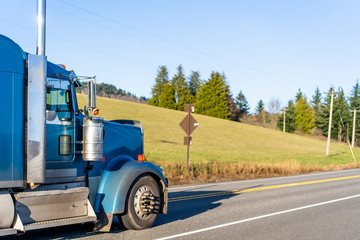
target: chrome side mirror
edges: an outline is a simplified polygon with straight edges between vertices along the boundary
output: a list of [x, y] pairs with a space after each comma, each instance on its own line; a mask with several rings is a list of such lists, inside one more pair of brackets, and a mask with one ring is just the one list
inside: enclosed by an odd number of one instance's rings
[[93, 77], [88, 83], [89, 105], [89, 109], [94, 110], [92, 109], [96, 109], [96, 77]]

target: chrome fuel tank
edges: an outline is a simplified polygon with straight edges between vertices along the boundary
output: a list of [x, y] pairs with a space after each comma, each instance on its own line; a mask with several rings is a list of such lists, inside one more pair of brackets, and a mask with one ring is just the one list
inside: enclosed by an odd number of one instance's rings
[[91, 117], [88, 119], [84, 118], [83, 125], [83, 160], [86, 161], [101, 161], [103, 157], [103, 135], [104, 131], [103, 118], [97, 117]]

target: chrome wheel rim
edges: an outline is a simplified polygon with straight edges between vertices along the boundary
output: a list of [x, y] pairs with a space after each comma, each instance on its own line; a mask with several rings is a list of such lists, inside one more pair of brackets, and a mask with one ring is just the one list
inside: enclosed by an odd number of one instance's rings
[[149, 216], [153, 211], [155, 207], [155, 198], [151, 190], [148, 186], [142, 186], [140, 187], [139, 187], [134, 196], [134, 209], [137, 216], [141, 218], [145, 218]]

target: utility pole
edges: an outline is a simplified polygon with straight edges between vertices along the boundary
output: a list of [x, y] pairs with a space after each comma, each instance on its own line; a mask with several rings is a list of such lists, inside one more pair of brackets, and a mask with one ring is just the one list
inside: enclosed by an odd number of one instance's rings
[[353, 126], [352, 139], [352, 145], [351, 143], [352, 148], [354, 148], [355, 138], [355, 133], [356, 113], [359, 112], [360, 112], [360, 110], [353, 109], [355, 110], [351, 110], [351, 112], [354, 112]]
[[285, 128], [286, 124], [285, 123], [286, 117], [285, 113], [286, 115], [286, 110], [287, 110], [289, 109], [285, 108], [282, 110], [284, 111], [283, 124], [283, 132], [285, 132]]
[[[332, 119], [333, 103], [333, 99], [335, 94], [338, 94], [338, 92], [334, 92], [334, 90], [331, 90], [330, 97], [331, 95], [330, 111], [329, 121], [328, 134], [327, 143], [326, 154], [328, 157], [329, 153], [330, 140], [331, 134], [331, 129]], [[325, 94], [327, 94], [326, 92]]]

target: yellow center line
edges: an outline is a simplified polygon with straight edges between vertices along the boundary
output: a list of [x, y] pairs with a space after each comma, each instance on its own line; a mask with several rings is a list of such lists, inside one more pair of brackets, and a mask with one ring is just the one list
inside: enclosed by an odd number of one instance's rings
[[225, 191], [212, 193], [195, 195], [180, 197], [171, 198], [167, 201], [170, 202], [174, 202], [188, 200], [203, 198], [218, 196], [225, 195], [238, 194], [252, 192], [267, 190], [273, 189], [277, 189], [289, 187], [308, 185], [312, 184], [321, 183], [331, 182], [351, 179], [360, 178], [360, 175], [354, 175], [352, 176], [341, 177], [319, 180], [309, 181], [294, 183], [276, 185], [263, 187], [250, 188], [246, 189], [238, 190]]

